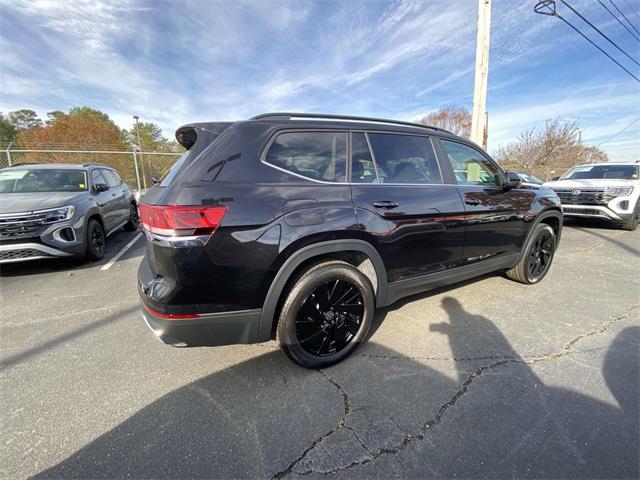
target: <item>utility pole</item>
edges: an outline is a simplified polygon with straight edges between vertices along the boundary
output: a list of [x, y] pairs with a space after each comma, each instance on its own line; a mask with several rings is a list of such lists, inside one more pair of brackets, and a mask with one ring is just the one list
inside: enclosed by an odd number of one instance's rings
[[472, 114], [471, 140], [485, 148], [487, 147], [486, 124], [487, 113], [486, 106], [486, 100], [488, 81], [488, 71], [490, 39], [491, 9], [491, 0], [478, 0], [477, 35], [475, 73]]
[[142, 175], [143, 185], [146, 190], [146, 178], [143, 161], [142, 154], [142, 148], [140, 139], [139, 128], [139, 116], [137, 115], [133, 115], [134, 120], [135, 118], [136, 127], [136, 131], [138, 143], [139, 152]]

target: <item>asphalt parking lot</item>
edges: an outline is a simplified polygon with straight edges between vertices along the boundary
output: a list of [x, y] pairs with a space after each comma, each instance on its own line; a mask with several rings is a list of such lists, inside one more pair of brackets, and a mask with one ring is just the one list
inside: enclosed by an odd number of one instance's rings
[[0, 477], [263, 478], [303, 477], [378, 478], [470, 477], [603, 478], [639, 477], [640, 233], [615, 230], [597, 224], [573, 223], [567, 225], [551, 272], [539, 286], [523, 286], [497, 274], [411, 298], [378, 313], [373, 337], [343, 364], [321, 371], [304, 370], [290, 363], [273, 343], [213, 348], [175, 349], [162, 345], [144, 326], [139, 311], [134, 275], [145, 249], [141, 238], [115, 262], [108, 263], [136, 234], [115, 233], [105, 260], [99, 263], [41, 262], [7, 266], [1, 269], [0, 360]]

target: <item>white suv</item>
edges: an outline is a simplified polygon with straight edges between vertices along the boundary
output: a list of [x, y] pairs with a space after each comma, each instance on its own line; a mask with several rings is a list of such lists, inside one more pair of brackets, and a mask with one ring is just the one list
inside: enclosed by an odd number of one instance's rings
[[576, 165], [559, 178], [543, 184], [553, 189], [560, 198], [565, 216], [570, 217], [585, 217], [605, 219], [614, 222], [626, 230], [636, 230], [640, 219], [640, 160], [635, 163], [599, 163]]

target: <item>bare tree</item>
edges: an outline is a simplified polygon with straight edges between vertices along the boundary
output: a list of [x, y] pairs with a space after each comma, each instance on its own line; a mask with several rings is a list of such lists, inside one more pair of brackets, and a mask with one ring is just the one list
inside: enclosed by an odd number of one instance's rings
[[455, 134], [466, 138], [470, 138], [471, 122], [471, 114], [467, 108], [459, 106], [449, 105], [445, 105], [438, 110], [430, 113], [421, 119], [418, 123], [445, 129]]
[[495, 155], [496, 159], [507, 169], [529, 172], [544, 179], [548, 179], [555, 174], [559, 175], [572, 166], [581, 163], [590, 163], [609, 160], [607, 154], [595, 146], [583, 146], [578, 139], [578, 128], [576, 122], [569, 122], [562, 124], [557, 120], [548, 120], [542, 130], [534, 128], [520, 134], [517, 141], [499, 148]]

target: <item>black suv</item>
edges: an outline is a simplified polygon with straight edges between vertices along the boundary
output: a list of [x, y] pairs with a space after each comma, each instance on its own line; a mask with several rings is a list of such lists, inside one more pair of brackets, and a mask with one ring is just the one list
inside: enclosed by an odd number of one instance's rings
[[475, 144], [438, 128], [390, 120], [310, 114], [274, 113], [234, 123], [197, 123], [179, 128], [175, 137], [188, 150], [162, 181], [145, 195], [140, 206], [141, 221], [147, 238], [147, 254], [139, 269], [139, 287], [146, 324], [166, 343], [176, 346], [205, 346], [261, 342], [276, 338], [287, 356], [304, 367], [324, 367], [344, 359], [366, 338], [376, 308], [390, 305], [402, 297], [504, 268], [509, 278], [529, 285], [540, 281], [548, 271], [561, 235], [562, 217], [559, 199], [551, 189], [522, 184], [516, 175], [508, 174]]

